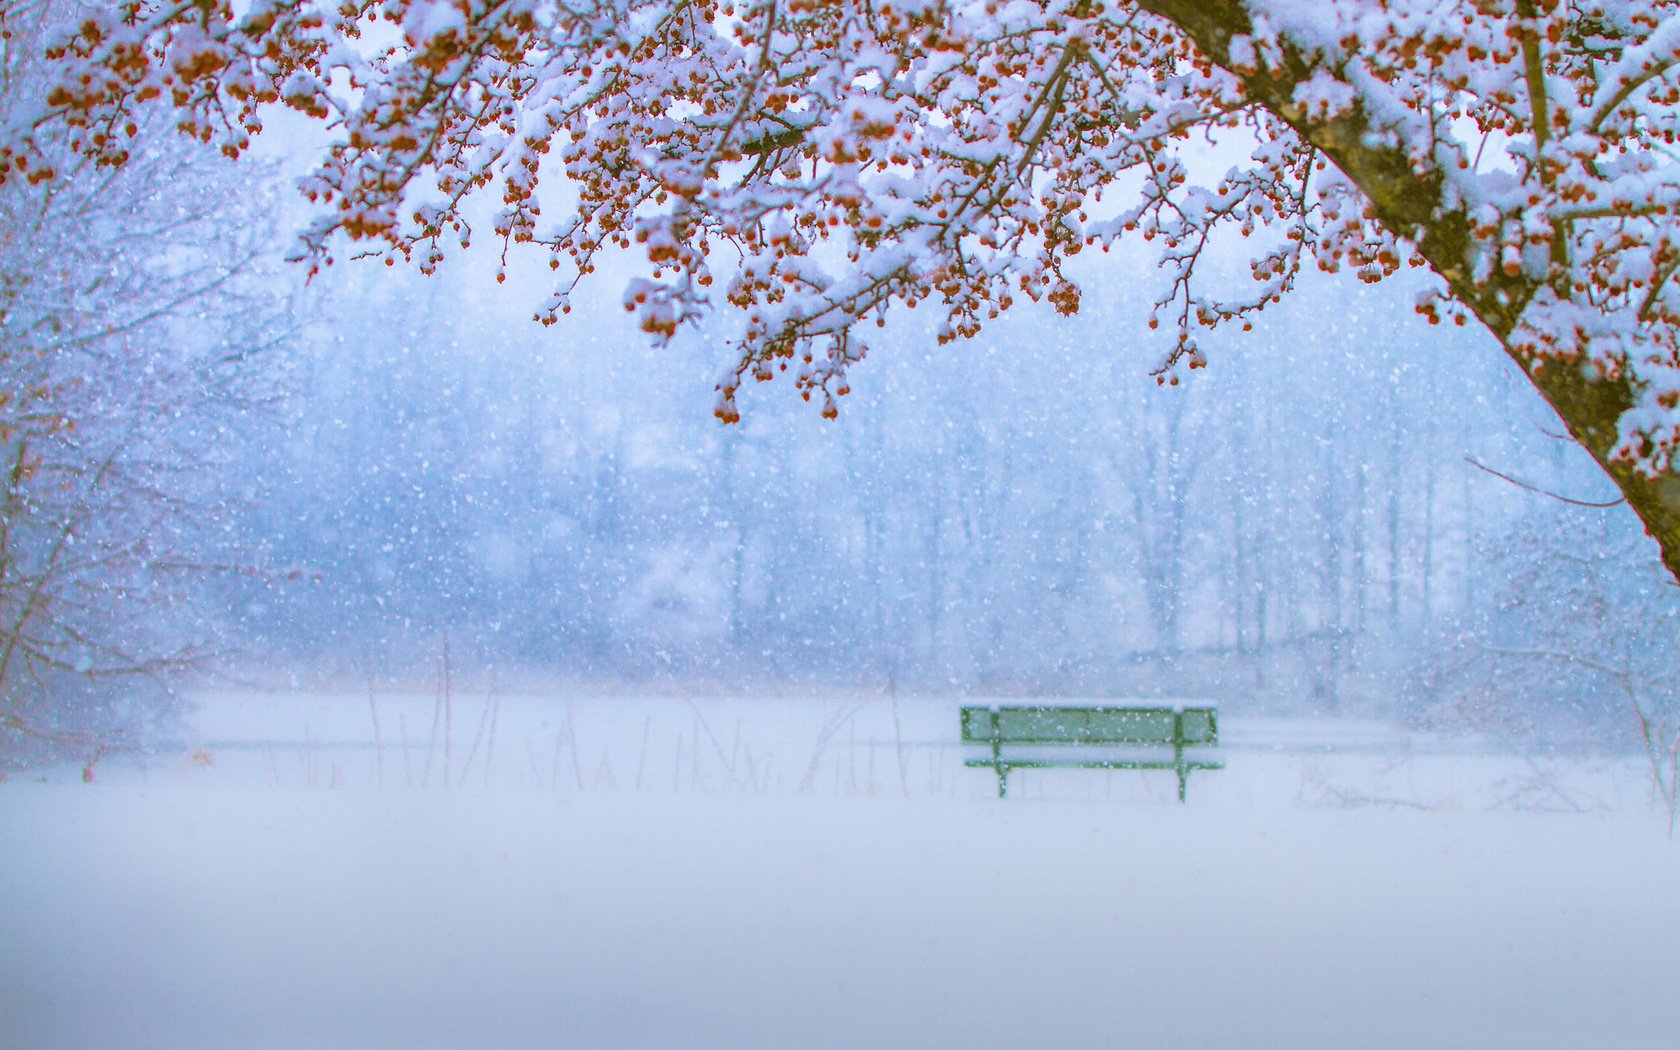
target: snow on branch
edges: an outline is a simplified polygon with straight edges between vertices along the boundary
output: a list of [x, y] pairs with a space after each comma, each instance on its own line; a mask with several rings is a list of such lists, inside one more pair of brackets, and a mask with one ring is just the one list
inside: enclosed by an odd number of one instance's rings
[[[640, 252], [646, 267], [623, 301], [656, 340], [726, 303], [741, 319], [734, 355], [719, 380], [718, 416], [733, 420], [741, 382], [787, 373], [830, 414], [864, 348], [859, 330], [899, 305], [934, 309], [942, 341], [973, 336], [1021, 296], [1077, 311], [1083, 291], [1066, 266], [1081, 251], [1141, 242], [1159, 253], [1164, 277], [1155, 315], [1174, 335], [1159, 375], [1205, 363], [1197, 332], [1250, 317], [1289, 292], [1305, 264], [1377, 281], [1412, 266], [1432, 268], [1441, 283], [1419, 306], [1429, 319], [1484, 322], [1541, 384], [1556, 361], [1621, 387], [1614, 438], [1598, 453], [1609, 469], [1661, 476], [1680, 450], [1679, 241], [1680, 9], [1673, 0], [1387, 0], [1135, 0], [263, 0], [250, 4], [130, 0], [99, 10], [48, 46], [58, 75], [0, 144], [0, 178], [46, 178], [35, 129], [67, 125], [80, 151], [103, 165], [125, 164], [139, 111], [163, 105], [184, 133], [238, 155], [278, 106], [325, 121], [333, 141], [302, 188], [320, 206], [299, 253], [317, 266], [347, 249], [431, 268], [476, 234], [466, 216], [472, 199], [492, 202], [491, 237], [548, 253], [557, 286], [536, 317], [550, 323], [569, 309], [569, 293], [612, 249]], [[1197, 269], [1211, 243], [1253, 236], [1252, 288], [1211, 288]], [[1190, 154], [1208, 140], [1245, 143], [1247, 157], [1219, 178], [1202, 174]]]

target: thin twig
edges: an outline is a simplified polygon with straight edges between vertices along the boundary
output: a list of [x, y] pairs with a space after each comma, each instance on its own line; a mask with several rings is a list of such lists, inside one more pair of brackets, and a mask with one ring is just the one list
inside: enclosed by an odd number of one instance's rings
[[1612, 501], [1604, 502], [1585, 501], [1571, 498], [1532, 485], [1483, 464], [1472, 457], [1464, 456], [1464, 461], [1485, 472], [1526, 490], [1561, 501], [1567, 504], [1596, 509], [1604, 509], [1614, 507], [1625, 503], [1625, 496]]

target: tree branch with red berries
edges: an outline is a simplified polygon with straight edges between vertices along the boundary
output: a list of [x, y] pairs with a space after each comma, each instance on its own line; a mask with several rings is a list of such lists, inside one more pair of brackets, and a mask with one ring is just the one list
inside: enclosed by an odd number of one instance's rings
[[[164, 106], [185, 133], [238, 155], [279, 105], [324, 121], [333, 140], [303, 188], [320, 207], [298, 253], [316, 267], [347, 250], [430, 267], [474, 237], [468, 202], [492, 201], [489, 237], [546, 254], [557, 283], [535, 317], [552, 323], [607, 251], [637, 251], [646, 263], [623, 301], [656, 340], [716, 309], [739, 317], [733, 353], [718, 381], [717, 415], [732, 422], [744, 380], [790, 375], [797, 390], [833, 415], [870, 330], [899, 305], [935, 310], [942, 342], [972, 336], [1023, 296], [1074, 313], [1084, 290], [1067, 265], [1082, 250], [1156, 250], [1163, 266], [1154, 320], [1172, 335], [1157, 373], [1165, 383], [1208, 360], [1197, 336], [1224, 323], [1242, 326], [1293, 289], [1304, 265], [1378, 282], [1410, 268], [1431, 276], [1418, 308], [1432, 323], [1481, 324], [1496, 338], [1621, 489], [1680, 576], [1680, 154], [1680, 4], [1672, 0], [1317, 0], [772, 0], [258, 0], [237, 16], [227, 3], [129, 1], [101, 11], [50, 45], [59, 77], [0, 148], [6, 178], [45, 178], [32, 129], [68, 125], [80, 151], [104, 164], [125, 164], [140, 111]], [[1252, 237], [1252, 287], [1211, 287], [1198, 268], [1210, 244]], [[1206, 140], [1242, 144], [1248, 159], [1219, 178], [1203, 177], [1192, 158]]]

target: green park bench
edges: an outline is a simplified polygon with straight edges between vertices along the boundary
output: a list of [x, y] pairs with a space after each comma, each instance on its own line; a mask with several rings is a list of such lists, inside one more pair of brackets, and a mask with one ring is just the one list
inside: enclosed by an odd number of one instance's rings
[[1183, 803], [1190, 770], [1225, 768], [1223, 763], [1204, 756], [1218, 744], [1217, 708], [1213, 706], [1065, 706], [1025, 705], [1021, 706], [966, 706], [960, 709], [963, 745], [988, 749], [987, 756], [967, 758], [965, 766], [993, 768], [997, 774], [999, 798], [1006, 797], [1008, 773], [1018, 768], [1072, 768], [1174, 770], [1178, 778], [1178, 799]]

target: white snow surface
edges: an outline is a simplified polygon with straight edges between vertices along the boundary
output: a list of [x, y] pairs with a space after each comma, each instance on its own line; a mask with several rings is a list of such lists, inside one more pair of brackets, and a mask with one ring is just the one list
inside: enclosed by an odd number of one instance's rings
[[989, 771], [963, 768], [954, 700], [900, 700], [866, 701], [454, 695], [447, 713], [449, 776], [436, 696], [210, 696], [177, 747], [141, 762], [106, 759], [84, 785], [78, 766], [0, 786], [0, 1048], [827, 1048], [1113, 1047], [1270, 1048], [1672, 1048], [1673, 973], [1680, 972], [1680, 859], [1634, 761], [1502, 755], [1373, 723], [1225, 719], [1222, 771], [1195, 774], [1182, 807], [1170, 773], [1021, 772], [1001, 802]]

